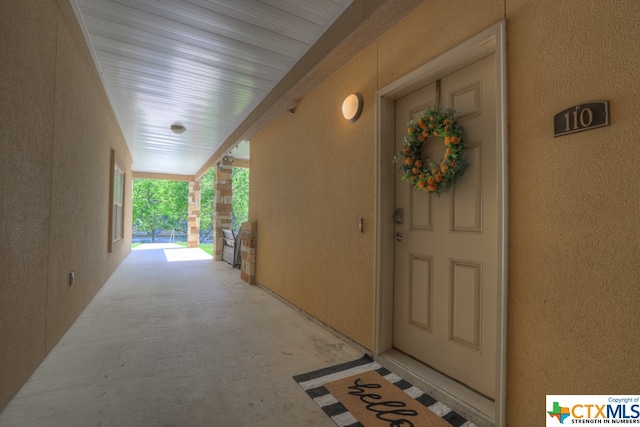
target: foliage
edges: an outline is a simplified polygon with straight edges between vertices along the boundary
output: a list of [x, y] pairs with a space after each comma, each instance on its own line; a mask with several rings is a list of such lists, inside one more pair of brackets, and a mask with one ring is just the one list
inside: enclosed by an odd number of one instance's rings
[[[232, 168], [232, 189], [233, 193], [232, 206], [232, 229], [237, 233], [242, 223], [248, 221], [249, 197], [249, 169], [243, 168]], [[200, 205], [201, 209], [200, 228], [200, 242], [205, 242], [210, 241], [213, 233], [213, 206], [215, 202], [215, 168], [211, 168], [201, 179], [201, 201]]]
[[233, 209], [232, 220], [232, 228], [236, 233], [240, 228], [243, 222], [248, 221], [249, 205], [249, 169], [245, 168], [233, 168], [232, 179], [232, 190], [233, 194], [232, 205]]
[[[463, 155], [466, 149], [466, 137], [462, 127], [458, 124], [453, 110], [444, 111], [434, 108], [426, 111], [418, 118], [417, 122], [409, 121], [408, 130], [403, 142], [403, 149], [396, 155], [394, 160], [400, 164], [400, 168], [403, 173], [402, 179], [410, 182], [412, 186], [420, 190], [438, 194], [448, 190], [453, 184], [458, 176], [462, 176], [468, 164], [463, 160]], [[430, 136], [440, 137], [446, 146], [441, 159], [427, 163], [423, 156], [422, 147]]]
[[200, 218], [200, 243], [210, 241], [213, 233], [213, 224], [212, 220], [214, 199], [215, 191], [214, 187], [215, 183], [215, 168], [211, 168], [207, 173], [202, 176], [201, 181], [201, 194], [200, 209], [201, 213]]
[[212, 256], [213, 256], [213, 244], [211, 243], [202, 243], [199, 245], [200, 249]]
[[[200, 243], [199, 248], [203, 251], [212, 256], [213, 256], [213, 244], [211, 243]], [[187, 242], [174, 242], [177, 244], [181, 246], [186, 247], [188, 246]]]
[[[133, 184], [133, 228], [140, 232], [149, 232], [152, 242], [156, 242], [156, 233], [160, 230], [174, 230], [178, 232], [186, 232], [188, 216], [188, 195], [189, 187], [187, 182], [171, 181], [135, 178]], [[242, 223], [248, 221], [249, 195], [249, 170], [245, 168], [233, 168], [232, 175], [232, 188], [233, 192], [232, 207], [232, 228], [236, 233], [239, 229]], [[211, 168], [201, 179], [200, 222], [200, 242], [210, 242], [213, 231], [213, 209], [215, 201], [215, 168]]]
[[155, 242], [157, 230], [167, 230], [186, 231], [188, 211], [188, 182], [183, 182], [136, 178], [133, 182], [133, 196], [132, 200], [133, 220], [133, 226], [136, 230], [150, 233], [152, 242]]

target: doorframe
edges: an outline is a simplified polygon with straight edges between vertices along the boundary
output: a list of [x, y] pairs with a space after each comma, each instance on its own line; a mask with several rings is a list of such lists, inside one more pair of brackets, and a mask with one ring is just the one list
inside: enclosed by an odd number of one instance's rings
[[[502, 426], [506, 423], [507, 304], [508, 276], [508, 189], [506, 24], [503, 20], [381, 89], [376, 94], [377, 139], [376, 146], [377, 165], [376, 174], [376, 246], [374, 352], [381, 361], [402, 371], [412, 377], [433, 393], [435, 397], [452, 406], [463, 415], [471, 416], [483, 424]], [[395, 139], [395, 101], [400, 98], [426, 85], [467, 66], [491, 54], [495, 54], [496, 84], [496, 114], [498, 232], [496, 370], [496, 401], [487, 399], [451, 380], [393, 349], [394, 225], [393, 221], [394, 203], [394, 175], [398, 173], [396, 165], [391, 162], [395, 153], [395, 144], [387, 143]]]

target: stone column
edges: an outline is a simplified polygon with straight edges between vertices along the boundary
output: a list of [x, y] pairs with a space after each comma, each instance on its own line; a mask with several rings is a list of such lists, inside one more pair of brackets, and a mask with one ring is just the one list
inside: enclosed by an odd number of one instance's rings
[[223, 229], [231, 229], [232, 223], [232, 169], [233, 157], [225, 157], [216, 165], [215, 184], [214, 221], [213, 229], [214, 257], [215, 260], [222, 260], [223, 244]]
[[241, 279], [246, 282], [252, 285], [256, 285], [256, 258], [257, 236], [257, 222], [247, 222], [243, 223], [240, 230], [241, 246]]
[[191, 179], [189, 182], [188, 221], [187, 242], [189, 248], [195, 248], [199, 247], [200, 219], [201, 182], [200, 180], [195, 180]]

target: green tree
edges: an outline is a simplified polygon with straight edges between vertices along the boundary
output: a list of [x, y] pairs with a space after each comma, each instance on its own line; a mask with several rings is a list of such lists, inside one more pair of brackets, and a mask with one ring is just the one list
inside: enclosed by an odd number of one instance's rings
[[133, 182], [133, 199], [132, 203], [133, 219], [133, 226], [136, 230], [150, 233], [152, 242], [155, 242], [157, 230], [169, 230], [184, 231], [186, 226], [188, 211], [188, 183], [185, 182], [135, 178]]
[[207, 173], [202, 176], [201, 181], [201, 194], [200, 209], [201, 213], [200, 222], [200, 242], [204, 242], [211, 239], [213, 231], [213, 223], [212, 219], [213, 215], [213, 208], [215, 192], [214, 186], [215, 184], [215, 168], [211, 168]]
[[[233, 193], [232, 206], [232, 228], [236, 234], [242, 223], [248, 221], [249, 195], [249, 169], [243, 168], [233, 168], [232, 173], [232, 189]], [[204, 242], [212, 239], [213, 229], [213, 209], [215, 201], [215, 168], [211, 168], [208, 172], [203, 175], [201, 179], [201, 194], [200, 209], [201, 213], [200, 222], [200, 242]]]
[[232, 207], [233, 211], [232, 216], [232, 228], [236, 233], [240, 228], [243, 222], [248, 221], [249, 205], [249, 169], [245, 168], [233, 168], [232, 175], [232, 193], [233, 191]]

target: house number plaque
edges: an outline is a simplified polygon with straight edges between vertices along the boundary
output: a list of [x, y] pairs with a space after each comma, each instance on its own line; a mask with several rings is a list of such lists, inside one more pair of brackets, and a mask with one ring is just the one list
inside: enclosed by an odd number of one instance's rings
[[609, 125], [608, 108], [608, 101], [598, 101], [574, 106], [559, 113], [554, 116], [554, 137], [592, 129]]

